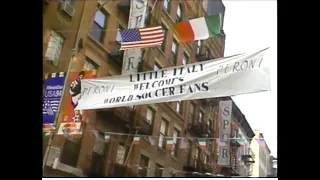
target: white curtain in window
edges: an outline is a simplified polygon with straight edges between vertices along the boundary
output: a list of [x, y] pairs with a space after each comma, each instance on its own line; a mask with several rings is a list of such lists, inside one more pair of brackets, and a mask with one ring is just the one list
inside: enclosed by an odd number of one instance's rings
[[59, 34], [54, 31], [51, 31], [51, 37], [49, 41], [45, 57], [46, 57], [46, 60], [51, 61], [52, 61], [55, 66], [59, 65], [58, 64], [58, 61], [61, 53], [62, 47], [64, 41], [63, 37], [59, 35]]
[[167, 127], [167, 123], [164, 121], [161, 122], [160, 132], [163, 134], [165, 134]]
[[199, 114], [199, 118], [198, 116], [199, 120], [198, 118], [199, 122], [202, 122], [202, 119], [203, 115], [201, 111]]
[[86, 60], [84, 66], [83, 70], [92, 70], [96, 69], [95, 65], [94, 65], [90, 62]]
[[162, 147], [163, 143], [163, 139], [164, 139], [162, 134], [159, 135], [159, 139], [158, 146], [161, 147]]
[[165, 9], [168, 9], [170, 0], [164, 0], [164, 4], [163, 5]]
[[154, 114], [154, 112], [149, 108], [148, 107], [147, 113], [147, 117], [146, 117], [149, 123], [151, 124], [153, 120]]
[[172, 51], [175, 55], [176, 54], [177, 46], [174, 40], [172, 43]]
[[125, 157], [125, 152], [126, 150], [124, 146], [120, 145], [119, 144], [118, 148], [116, 160], [117, 163], [122, 164], [124, 163]]
[[176, 111], [179, 112], [180, 112], [181, 101], [180, 103], [178, 100], [176, 107]]

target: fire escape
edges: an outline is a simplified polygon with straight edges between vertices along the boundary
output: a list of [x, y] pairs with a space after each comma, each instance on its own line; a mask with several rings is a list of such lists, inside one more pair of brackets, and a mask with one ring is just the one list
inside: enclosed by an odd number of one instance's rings
[[137, 173], [132, 167], [128, 166], [128, 161], [131, 155], [132, 150], [133, 146], [133, 138], [135, 134], [144, 135], [149, 136], [147, 135], [152, 135], [152, 128], [153, 126], [150, 121], [148, 121], [145, 117], [140, 115], [140, 112], [136, 110], [136, 107], [132, 108], [128, 107], [120, 107], [118, 108], [113, 108], [100, 110], [99, 109], [98, 114], [103, 114], [103, 117], [106, 117], [106, 121], [108, 121], [118, 125], [119, 126], [125, 127], [126, 131], [123, 133], [127, 133], [131, 135], [132, 136], [128, 136], [126, 140], [125, 147], [129, 146], [129, 149], [125, 156], [125, 161], [123, 164], [113, 163], [113, 169], [112, 173], [109, 173], [110, 176], [119, 177], [119, 176], [123, 177], [124, 176], [137, 177]]
[[120, 13], [120, 15], [124, 17], [125, 21], [128, 22], [129, 18], [130, 9], [131, 1], [129, 0], [117, 0], [117, 6], [119, 11], [123, 13]]
[[120, 44], [117, 42], [112, 42], [112, 48], [111, 52], [108, 54], [109, 58], [113, 61], [109, 61], [107, 62], [113, 63], [117, 66], [116, 67], [120, 68], [120, 72], [121, 71], [123, 63], [123, 59], [124, 51], [119, 51], [120, 47]]
[[203, 177], [205, 173], [211, 172], [212, 169], [206, 164], [202, 161], [203, 160], [192, 158], [190, 158], [186, 161], [188, 162], [184, 164], [183, 171], [189, 172], [184, 175], [187, 177]]
[[[215, 100], [211, 99], [204, 99], [200, 100], [201, 104], [200, 104], [206, 111], [203, 118], [200, 120], [198, 114], [199, 116], [199, 112], [197, 113], [190, 113], [188, 119], [188, 123], [186, 131], [187, 134], [189, 132], [194, 134], [194, 136], [202, 138], [209, 137], [213, 137], [214, 135], [213, 124], [209, 124], [204, 121], [208, 120], [206, 118], [208, 114], [212, 111], [213, 107], [217, 104]], [[186, 155], [185, 162], [183, 167], [183, 171], [186, 171], [186, 177], [202, 177], [206, 176], [205, 173], [211, 173], [212, 171], [212, 164], [210, 164], [204, 163], [204, 161], [200, 159], [201, 151], [202, 150], [198, 149], [198, 153], [196, 156], [192, 157], [191, 150], [187, 156]], [[211, 154], [214, 152], [210, 152]]]
[[235, 139], [231, 139], [230, 144], [230, 158], [231, 170], [230, 168], [231, 172], [231, 176], [240, 176], [240, 159], [237, 154], [238, 148], [242, 145]]
[[[241, 154], [237, 154], [238, 149], [241, 145], [238, 141], [237, 139], [231, 139], [230, 144], [230, 153], [231, 169], [230, 167], [231, 172], [231, 176], [250, 176], [252, 172], [252, 168], [253, 168], [252, 164], [255, 163], [254, 158], [255, 158], [251, 148], [248, 148], [248, 152], [245, 154], [239, 155]], [[246, 166], [241, 168], [242, 161], [244, 164]], [[246, 169], [246, 173], [245, 171], [241, 171], [241, 169]]]
[[245, 165], [246, 165], [248, 170], [247, 172], [247, 176], [251, 176], [252, 175], [253, 167], [253, 163], [255, 163], [254, 158], [255, 160], [255, 156], [252, 150], [251, 149], [250, 147], [248, 150], [248, 153], [244, 155], [242, 155], [242, 161], [244, 161]]

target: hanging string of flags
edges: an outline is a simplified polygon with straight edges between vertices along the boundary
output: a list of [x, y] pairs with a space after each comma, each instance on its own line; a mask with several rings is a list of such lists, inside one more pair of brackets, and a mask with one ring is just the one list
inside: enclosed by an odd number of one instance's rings
[[[112, 132], [103, 132], [95, 130], [88, 130], [93, 132], [97, 138], [99, 138], [105, 142], [109, 142], [112, 135], [125, 136], [133, 137], [133, 144], [135, 145], [140, 144], [141, 137], [142, 138], [147, 138], [149, 142], [152, 146], [156, 144], [156, 140], [159, 139], [159, 141], [166, 141], [167, 147], [167, 148], [172, 149], [174, 144], [178, 143], [177, 140], [180, 139], [180, 149], [185, 149], [189, 147], [189, 139], [197, 140], [199, 145], [202, 150], [206, 150], [207, 146], [207, 141], [211, 140], [215, 140], [218, 146], [220, 146], [225, 145], [225, 141], [220, 140], [220, 138], [210, 137], [192, 137], [172, 136], [155, 136], [136, 134], [131, 134]], [[229, 138], [230, 140], [234, 140], [236, 141], [242, 146], [246, 145], [246, 139], [242, 138], [234, 137], [233, 138]], [[259, 144], [264, 145], [264, 138], [247, 138], [251, 140], [255, 139]], [[99, 137], [99, 133], [103, 133], [105, 135], [100, 136]]]
[[[110, 142], [111, 136], [123, 136], [132, 137], [132, 143], [135, 145], [141, 144], [140, 143], [141, 138], [146, 138], [149, 142], [151, 145], [155, 145], [157, 140], [161, 141], [165, 141], [168, 149], [173, 149], [174, 144], [178, 143], [177, 141], [179, 138], [180, 142], [180, 149], [185, 149], [189, 148], [189, 140], [196, 140], [202, 150], [206, 150], [207, 146], [207, 141], [214, 140], [215, 140], [218, 146], [226, 145], [225, 144], [225, 142], [215, 137], [193, 137], [171, 136], [155, 136], [139, 134], [117, 133], [119, 132], [102, 132], [97, 130], [91, 129], [87, 130], [93, 132], [97, 139], [98, 138], [106, 142]], [[246, 140], [247, 139], [237, 137], [233, 137], [228, 139], [233, 140], [234, 140], [238, 142], [242, 146], [246, 145]], [[255, 139], [259, 144], [264, 145], [264, 138], [248, 138], [247, 140], [250, 140]], [[67, 137], [71, 135], [72, 137], [72, 134], [65, 133], [64, 136]], [[50, 132], [45, 135], [49, 135], [51, 133], [56, 133], [53, 131]]]
[[[202, 175], [215, 177], [218, 176], [222, 176], [224, 175], [217, 174], [213, 174], [208, 172], [204, 173], [196, 172], [184, 171], [176, 170], [169, 168], [161, 167], [163, 168], [159, 168], [160, 170], [169, 169], [170, 169], [170, 174], [174, 175], [181, 174], [189, 174]], [[134, 167], [132, 168], [136, 167], [140, 170], [145, 169], [149, 169], [151, 168], [147, 166], [143, 166], [136, 164], [129, 164], [126, 166], [130, 167]], [[215, 165], [217, 164], [206, 163], [206, 165], [210, 166]]]

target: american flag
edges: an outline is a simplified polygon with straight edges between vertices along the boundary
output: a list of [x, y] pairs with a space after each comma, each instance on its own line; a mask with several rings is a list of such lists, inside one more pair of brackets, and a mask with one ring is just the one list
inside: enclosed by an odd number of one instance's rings
[[121, 42], [121, 45], [120, 50], [124, 50], [136, 48], [144, 48], [157, 46], [161, 45], [164, 39], [164, 33], [161, 26], [155, 26], [157, 27], [152, 27], [136, 29], [129, 29], [123, 30], [118, 32], [117, 39], [118, 42]]
[[43, 106], [43, 115], [47, 115], [52, 116], [57, 112], [59, 104], [59, 101], [55, 100], [47, 100], [49, 101], [44, 101]]

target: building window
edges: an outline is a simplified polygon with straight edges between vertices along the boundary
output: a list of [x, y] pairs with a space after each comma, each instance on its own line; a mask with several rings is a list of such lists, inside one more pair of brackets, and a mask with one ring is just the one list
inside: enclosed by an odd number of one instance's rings
[[207, 122], [208, 127], [209, 129], [209, 133], [212, 134], [212, 128], [213, 130], [212, 124], [213, 124], [211, 119], [210, 118]]
[[128, 152], [126, 147], [124, 145], [120, 144], [118, 146], [116, 161], [116, 163], [120, 164], [124, 164], [127, 153]]
[[205, 58], [208, 59], [210, 58], [210, 53], [208, 49], [206, 49], [205, 54]]
[[145, 19], [144, 23], [144, 27], [145, 27], [150, 24], [151, 15], [150, 17], [151, 8], [146, 8]]
[[185, 158], [184, 162], [184, 166], [188, 166], [192, 157], [191, 158], [192, 152], [192, 141], [189, 139], [188, 138], [189, 148], [184, 150], [184, 157], [185, 155], [184, 160]]
[[155, 62], [153, 69], [155, 71], [157, 71], [162, 68], [156, 63]]
[[154, 177], [162, 177], [163, 171], [163, 166], [162, 166], [158, 164], [156, 164]]
[[180, 131], [175, 128], [173, 134], [173, 144], [174, 142], [173, 147], [173, 152], [172, 150], [171, 155], [176, 156], [174, 157], [178, 157], [179, 147], [180, 142], [180, 138], [177, 137], [180, 137]]
[[98, 64], [97, 64], [92, 60], [89, 58], [87, 56], [84, 64], [83, 70], [94, 70], [98, 69], [99, 65], [98, 67]]
[[56, 32], [55, 31], [51, 31], [50, 38], [45, 56], [45, 59], [53, 63], [53, 65], [58, 66], [58, 63], [64, 41], [64, 38]]
[[193, 122], [195, 118], [194, 117], [195, 112], [194, 105], [193, 103], [190, 103], [190, 110], [189, 119], [189, 123], [192, 123]]
[[201, 45], [202, 43], [200, 39], [198, 42], [197, 40], [197, 43], [196, 54], [199, 54], [201, 49]]
[[208, 148], [209, 152], [213, 152], [214, 149], [212, 141], [209, 141], [208, 144]]
[[148, 107], [147, 112], [147, 117], [146, 118], [148, 122], [150, 125], [154, 122], [155, 116], [155, 112], [152, 108]]
[[183, 64], [184, 65], [188, 64], [189, 59], [189, 55], [188, 57], [184, 52], [183, 59], [182, 65]]
[[203, 113], [204, 112], [200, 111], [198, 117], [198, 122], [202, 123], [201, 122], [203, 121]]
[[80, 139], [72, 140], [66, 139], [64, 144], [62, 153], [60, 157], [60, 162], [67, 165], [74, 167], [78, 166], [77, 165], [80, 149]]
[[182, 6], [180, 3], [177, 8], [176, 16], [177, 14], [176, 22], [178, 22], [182, 21]]
[[205, 154], [204, 153], [203, 159], [203, 163], [206, 164], [207, 164], [207, 160], [209, 159], [207, 155]]
[[168, 135], [167, 134], [168, 122], [164, 119], [162, 119], [160, 128], [160, 132], [158, 146], [163, 149], [165, 149], [166, 145], [166, 142], [164, 141], [164, 137]]
[[201, 150], [200, 152], [198, 148], [195, 149], [195, 154], [194, 159], [197, 160], [200, 158], [200, 154]]
[[104, 133], [102, 132], [98, 132], [98, 137], [95, 138], [95, 142], [94, 144], [93, 151], [100, 155], [104, 155], [105, 153], [106, 147], [106, 143], [104, 141]]
[[183, 105], [181, 101], [177, 101], [176, 108], [176, 112], [177, 112], [182, 115], [183, 111]]
[[163, 6], [166, 11], [169, 11], [170, 4], [170, 0], [163, 0]]
[[139, 167], [139, 171], [138, 173], [140, 177], [147, 177], [148, 170], [149, 164], [149, 158], [141, 154], [140, 158], [140, 162], [139, 164], [141, 168], [141, 170]]
[[90, 34], [95, 40], [101, 43], [103, 42], [104, 30], [106, 29], [107, 19], [107, 15], [103, 12], [100, 10], [98, 10], [95, 14], [93, 26]]
[[167, 40], [168, 28], [166, 27], [167, 26], [162, 23], [161, 25], [164, 33], [164, 39], [161, 46], [162, 51], [165, 52], [166, 38]]
[[178, 44], [176, 40], [174, 39], [172, 42], [171, 55], [170, 59], [173, 64], [176, 65], [176, 64], [177, 60], [176, 62], [178, 50]]

